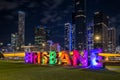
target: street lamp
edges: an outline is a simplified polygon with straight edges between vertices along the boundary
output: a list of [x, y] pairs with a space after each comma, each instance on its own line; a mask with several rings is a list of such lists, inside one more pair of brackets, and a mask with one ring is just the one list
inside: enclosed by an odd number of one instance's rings
[[97, 35], [95, 37], [95, 41], [97, 41], [101, 40], [101, 36]]
[[45, 49], [45, 43], [42, 43], [43, 48], [43, 52]]
[[95, 42], [94, 47], [97, 48], [101, 48], [102, 47], [101, 40], [101, 36], [99, 35], [95, 35], [94, 38], [94, 44]]

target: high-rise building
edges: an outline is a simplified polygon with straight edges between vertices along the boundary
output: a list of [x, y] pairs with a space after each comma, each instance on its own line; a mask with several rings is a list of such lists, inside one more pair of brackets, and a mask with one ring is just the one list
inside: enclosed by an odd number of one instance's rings
[[51, 40], [47, 40], [46, 47], [46, 51], [48, 52], [52, 50], [53, 41]]
[[120, 45], [120, 34], [118, 37], [118, 45]]
[[65, 49], [70, 51], [74, 49], [75, 47], [75, 41], [74, 38], [75, 40], [74, 35], [74, 29], [72, 25], [72, 24], [69, 23], [65, 23], [64, 34], [64, 47]]
[[61, 50], [61, 45], [60, 47], [59, 43], [55, 43], [51, 46], [51, 50], [55, 50], [53, 51], [60, 52]]
[[117, 35], [116, 33], [116, 45], [117, 47], [120, 46], [120, 27], [118, 26], [119, 24], [118, 25], [119, 21], [119, 17], [115, 18], [117, 19], [111, 19], [110, 24], [110, 25], [115, 27]]
[[94, 49], [94, 44], [93, 41], [94, 43], [93, 38], [94, 33], [93, 30], [93, 26], [91, 25], [87, 27], [87, 48], [89, 51], [93, 49]]
[[86, 7], [85, 9], [86, 5], [86, 0], [75, 0], [75, 27], [76, 25], [75, 30], [75, 38], [76, 42], [75, 40], [76, 44], [76, 49], [80, 51], [81, 51], [86, 48], [87, 44], [87, 38], [86, 33], [87, 33], [86, 29], [87, 31], [86, 26], [86, 17], [85, 13]]
[[44, 26], [39, 26], [35, 27], [35, 45], [39, 46], [40, 51], [41, 50], [45, 49], [46, 44], [47, 40], [46, 37], [47, 39], [47, 34], [46, 30]]
[[115, 52], [116, 44], [116, 29], [113, 27], [109, 28], [108, 29], [108, 52]]
[[18, 38], [19, 38], [17, 33], [13, 34], [12, 32], [11, 37], [11, 45], [12, 49], [16, 50], [18, 46]]
[[25, 13], [23, 11], [19, 11], [18, 14], [18, 29], [19, 41], [19, 47], [20, 47], [25, 44]]
[[108, 48], [107, 46], [108, 44], [108, 21], [109, 17], [105, 15], [102, 11], [98, 12], [95, 12], [94, 19], [94, 48], [102, 48], [104, 52], [106, 52]]

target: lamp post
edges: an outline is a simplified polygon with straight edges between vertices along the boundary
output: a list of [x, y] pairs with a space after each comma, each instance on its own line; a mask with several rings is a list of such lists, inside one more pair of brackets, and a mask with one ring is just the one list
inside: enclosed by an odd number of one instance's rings
[[42, 43], [43, 51], [45, 51], [45, 43]]
[[101, 46], [100, 42], [101, 44], [101, 36], [99, 35], [95, 35], [94, 37], [94, 41], [96, 45], [95, 44], [96, 48], [100, 48]]
[[95, 36], [95, 41], [98, 41], [102, 38], [98, 35]]

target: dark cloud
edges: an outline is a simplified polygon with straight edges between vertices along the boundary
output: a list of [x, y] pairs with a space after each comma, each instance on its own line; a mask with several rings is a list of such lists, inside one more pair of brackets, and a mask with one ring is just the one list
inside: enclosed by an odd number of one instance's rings
[[[110, 25], [111, 27], [115, 27], [117, 32], [117, 39], [118, 39], [118, 36], [120, 36], [120, 15], [116, 15], [115, 17], [111, 17], [110, 21]], [[117, 40], [117, 41], [118, 41], [118, 40]]]
[[63, 0], [53, 0], [54, 4], [53, 2], [54, 5], [50, 8], [52, 10], [56, 8], [60, 5], [62, 4]]
[[8, 20], [13, 20], [14, 18], [15, 17], [11, 15], [7, 15], [3, 17], [6, 18]]
[[11, 2], [13, 3], [5, 1], [0, 1], [0, 10], [6, 9], [11, 10], [9, 9], [13, 9], [19, 6], [17, 4], [16, 2]]
[[[41, 22], [45, 24], [49, 22], [53, 22], [57, 21], [61, 19], [61, 17], [57, 17], [58, 15], [58, 10], [56, 10], [59, 6], [60, 8], [60, 6], [63, 2], [63, 0], [50, 0], [52, 1], [47, 0], [43, 2], [42, 5], [44, 6], [43, 11], [43, 15], [46, 16], [42, 18], [41, 21]], [[44, 11], [44, 9], [45, 9], [45, 10]], [[46, 11], [46, 9], [47, 9], [47, 10]]]
[[47, 24], [47, 22], [53, 18], [53, 17], [54, 16], [48, 15], [40, 21], [43, 22], [41, 23]]
[[33, 3], [28, 3], [30, 4], [26, 7], [30, 8], [39, 7], [40, 6], [39, 3], [35, 2], [31, 2]]
[[118, 15], [117, 15], [113, 17], [110, 18], [110, 24], [115, 27], [120, 28], [120, 27], [117, 26], [120, 26], [120, 14]]

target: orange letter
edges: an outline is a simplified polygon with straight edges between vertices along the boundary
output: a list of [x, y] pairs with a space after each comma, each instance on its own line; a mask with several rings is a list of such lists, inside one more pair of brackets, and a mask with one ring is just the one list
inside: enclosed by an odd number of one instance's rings
[[42, 55], [42, 64], [48, 64], [49, 60], [49, 57], [47, 52], [43, 52]]
[[39, 52], [37, 52], [38, 60], [38, 64], [41, 64], [41, 53]]
[[69, 55], [67, 51], [62, 51], [61, 58], [60, 56], [61, 62], [62, 64], [67, 65], [71, 65], [71, 63]]

